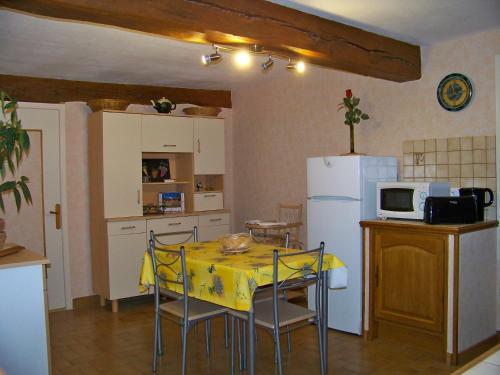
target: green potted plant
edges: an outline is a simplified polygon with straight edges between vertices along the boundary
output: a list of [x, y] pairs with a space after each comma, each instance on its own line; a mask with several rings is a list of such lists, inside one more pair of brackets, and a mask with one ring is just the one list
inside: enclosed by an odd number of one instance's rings
[[346, 109], [345, 115], [345, 119], [344, 123], [350, 127], [350, 154], [355, 154], [354, 149], [354, 124], [359, 124], [361, 120], [368, 120], [369, 118], [368, 114], [364, 113], [358, 106], [360, 102], [360, 98], [353, 96], [351, 88], [346, 90], [346, 95], [343, 99], [343, 102], [338, 104], [338, 110]]
[[[6, 180], [7, 168], [13, 176], [23, 157], [29, 151], [30, 145], [29, 135], [26, 130], [22, 129], [21, 122], [17, 115], [17, 101], [0, 89], [0, 103], [2, 115], [0, 119], [0, 175], [2, 182], [0, 185], [0, 208], [5, 214], [4, 195], [12, 192], [18, 212], [21, 208], [22, 196], [28, 204], [32, 203], [31, 194], [27, 184], [29, 180], [26, 176], [22, 176], [18, 179]], [[0, 250], [5, 242], [4, 220], [0, 218]]]

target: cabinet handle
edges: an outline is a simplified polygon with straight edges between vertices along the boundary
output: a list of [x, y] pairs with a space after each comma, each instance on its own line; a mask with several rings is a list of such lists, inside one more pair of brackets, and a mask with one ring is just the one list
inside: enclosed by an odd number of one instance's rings
[[197, 141], [198, 149], [198, 153], [202, 152], [201, 151], [201, 143], [199, 139]]
[[132, 226], [127, 226], [121, 227], [122, 230], [133, 229], [137, 227], [134, 225]]
[[375, 269], [375, 286], [378, 287], [379, 285], [379, 273], [378, 264]]
[[140, 189], [138, 189], [137, 192], [137, 203], [140, 204]]
[[168, 225], [170, 226], [181, 225], [181, 222], [178, 222], [174, 223], [169, 223]]
[[221, 219], [223, 218], [218, 218], [216, 219], [211, 219], [208, 221], [214, 222], [223, 220]]
[[216, 194], [205, 194], [204, 197], [216, 197]]
[[176, 145], [174, 144], [164, 144], [161, 146], [166, 147], [176, 147]]

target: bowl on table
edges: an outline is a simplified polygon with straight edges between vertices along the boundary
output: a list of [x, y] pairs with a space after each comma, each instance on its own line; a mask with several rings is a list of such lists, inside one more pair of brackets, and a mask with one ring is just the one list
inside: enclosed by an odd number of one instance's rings
[[230, 234], [220, 237], [218, 240], [221, 245], [221, 252], [226, 255], [232, 255], [244, 253], [248, 251], [250, 247], [250, 244], [252, 240], [250, 235], [246, 233], [239, 233], [237, 234]]

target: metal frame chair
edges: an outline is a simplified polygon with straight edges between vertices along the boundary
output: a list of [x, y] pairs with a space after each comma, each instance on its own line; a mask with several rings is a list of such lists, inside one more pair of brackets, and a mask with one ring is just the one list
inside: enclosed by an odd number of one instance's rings
[[[320, 353], [320, 369], [322, 375], [326, 374], [325, 342], [327, 338], [322, 335], [321, 307], [320, 303], [321, 281], [320, 277], [323, 262], [324, 244], [322, 241], [320, 247], [316, 249], [285, 254], [280, 254], [276, 248], [273, 252], [273, 296], [271, 300], [256, 301], [254, 305], [256, 327], [260, 326], [272, 332], [275, 345], [275, 360], [277, 364], [279, 375], [283, 374], [281, 355], [280, 334], [286, 333], [288, 337], [288, 350], [291, 351], [289, 335], [292, 330], [311, 324], [317, 324], [319, 349]], [[291, 303], [282, 298], [283, 293], [291, 289], [309, 286], [316, 285], [315, 311]], [[297, 268], [287, 264], [286, 259], [303, 254], [317, 254], [314, 261], [307, 267]], [[280, 264], [293, 271], [291, 275], [279, 282], [279, 268]], [[231, 324], [234, 329], [234, 318], [248, 320], [246, 312], [230, 311], [232, 318]], [[231, 347], [231, 368], [234, 372], [234, 338]], [[245, 355], [240, 354], [240, 370], [245, 367]], [[243, 364], [241, 364], [241, 358], [243, 358]]]
[[[159, 249], [155, 247], [154, 233], [149, 242], [148, 250], [151, 257], [155, 281], [154, 290], [155, 307], [154, 330], [153, 367], [153, 372], [157, 371], [157, 356], [162, 354], [162, 336], [161, 319], [166, 318], [171, 320], [181, 326], [182, 354], [182, 375], [186, 374], [186, 359], [187, 337], [188, 332], [198, 321], [206, 321], [207, 343], [207, 350], [209, 347], [209, 341], [210, 329], [208, 323], [210, 319], [217, 316], [226, 314], [227, 308], [203, 301], [188, 297], [189, 281], [186, 270], [185, 250], [182, 245], [179, 251], [173, 250]], [[183, 298], [164, 303], [160, 303], [160, 283], [182, 285], [183, 290], [182, 297]], [[157, 259], [156, 252], [168, 254], [172, 260], [168, 262], [163, 262]], [[181, 274], [174, 270], [174, 266], [177, 262], [181, 262]], [[176, 277], [169, 278], [168, 273]], [[165, 269], [167, 272], [160, 272]]]

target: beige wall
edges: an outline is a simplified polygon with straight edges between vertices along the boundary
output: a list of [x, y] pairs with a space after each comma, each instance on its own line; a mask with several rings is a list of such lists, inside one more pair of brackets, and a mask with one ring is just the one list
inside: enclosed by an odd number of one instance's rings
[[[361, 98], [360, 107], [372, 117], [356, 127], [356, 151], [374, 155], [393, 155], [402, 160], [402, 142], [408, 139], [441, 138], [456, 136], [495, 134], [494, 79], [494, 55], [500, 53], [500, 29], [477, 34], [435, 45], [424, 49], [422, 77], [418, 82], [396, 83], [310, 66], [303, 77], [290, 76], [284, 79], [273, 79], [271, 71], [269, 82], [233, 91], [235, 202], [234, 208], [236, 229], [242, 230], [244, 220], [276, 216], [275, 208], [279, 202], [306, 202], [306, 157], [339, 154], [349, 152], [349, 138], [348, 127], [343, 124], [343, 112], [337, 112], [337, 104], [341, 101], [346, 89], [352, 89], [355, 95]], [[441, 108], [436, 99], [436, 89], [439, 82], [444, 76], [453, 72], [465, 73], [472, 81], [475, 88], [475, 96], [469, 107], [458, 113], [448, 112]]]
[[[85, 103], [74, 103], [65, 104], [66, 116], [66, 153], [67, 182], [68, 190], [67, 194], [68, 210], [68, 229], [70, 260], [71, 283], [72, 297], [76, 298], [93, 294], [92, 285], [90, 236], [89, 197], [88, 164], [87, 159], [87, 119], [91, 111]], [[231, 109], [224, 109], [219, 116], [225, 118], [226, 161], [225, 192], [225, 207], [232, 207], [232, 159], [231, 155], [232, 126]], [[156, 112], [151, 106], [131, 105], [126, 110], [132, 112]], [[182, 108], [189, 105], [179, 106], [172, 114], [183, 114]]]

